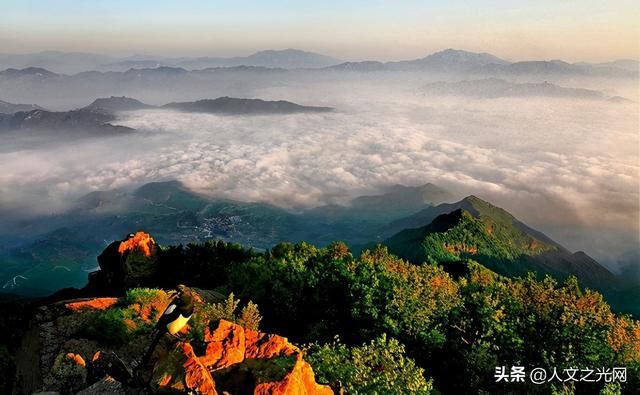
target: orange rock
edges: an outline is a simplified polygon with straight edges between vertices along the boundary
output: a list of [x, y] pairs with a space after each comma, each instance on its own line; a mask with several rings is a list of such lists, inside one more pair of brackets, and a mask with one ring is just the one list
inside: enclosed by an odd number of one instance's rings
[[154, 369], [154, 376], [158, 378], [153, 380], [156, 386], [163, 391], [176, 391], [186, 393], [194, 393], [206, 395], [217, 395], [215, 388], [215, 383], [210, 373], [195, 354], [192, 347], [189, 343], [183, 342], [178, 344], [174, 350], [163, 360], [158, 363]]
[[100, 310], [105, 310], [113, 306], [118, 302], [118, 298], [108, 297], [103, 298], [96, 298], [89, 300], [65, 303], [65, 307], [75, 312], [81, 311], [85, 309]]
[[133, 251], [138, 250], [142, 252], [145, 256], [150, 257], [152, 253], [155, 243], [154, 239], [146, 232], [138, 231], [140, 232], [136, 232], [134, 236], [120, 243], [118, 250], [120, 254], [123, 254], [127, 251]]
[[84, 359], [79, 354], [69, 353], [68, 352], [67, 357], [72, 360], [78, 365], [84, 367], [86, 367], [86, 364]]
[[262, 383], [257, 385], [254, 390], [254, 395], [334, 395], [333, 391], [329, 386], [317, 384], [311, 366], [299, 356], [291, 372], [286, 375], [282, 380], [273, 382]]
[[253, 330], [245, 329], [246, 345], [245, 358], [257, 358], [268, 359], [277, 356], [288, 356], [296, 354], [300, 352], [299, 349], [288, 342], [287, 338], [276, 335], [270, 335], [258, 332]]
[[241, 362], [245, 359], [245, 331], [243, 327], [221, 319], [217, 328], [212, 331], [209, 327], [205, 328], [204, 340], [207, 344], [205, 355], [200, 357], [202, 363], [211, 370], [219, 369]]
[[161, 387], [165, 387], [169, 386], [172, 380], [172, 376], [165, 372], [160, 379], [159, 378], [158, 385]]
[[217, 394], [215, 387], [215, 383], [212, 378], [211, 375], [207, 369], [196, 356], [191, 345], [188, 343], [184, 343], [182, 347], [184, 352], [187, 357], [187, 361], [183, 364], [185, 371], [185, 377], [184, 379], [186, 388], [196, 391], [199, 394], [209, 394], [213, 395]]
[[[187, 342], [182, 342], [168, 355], [157, 363], [154, 369], [154, 384], [161, 389], [187, 392], [191, 391], [201, 394], [217, 394], [215, 385], [218, 385], [217, 391], [235, 393], [239, 390], [248, 391], [254, 385], [252, 392], [257, 395], [329, 395], [334, 393], [330, 387], [316, 383], [313, 371], [310, 365], [302, 359], [301, 351], [284, 337], [264, 333], [244, 328], [228, 321], [220, 320], [215, 328], [205, 328], [204, 339], [206, 346], [204, 355], [196, 355], [191, 345]], [[288, 372], [282, 376], [268, 376], [269, 366], [277, 366], [282, 369], [283, 357], [288, 357], [291, 364]]]

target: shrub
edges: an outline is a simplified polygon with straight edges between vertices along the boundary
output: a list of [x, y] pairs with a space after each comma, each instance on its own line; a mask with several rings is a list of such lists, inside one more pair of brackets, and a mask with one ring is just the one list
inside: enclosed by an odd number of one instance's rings
[[127, 291], [125, 300], [128, 305], [135, 304], [148, 304], [154, 301], [158, 297], [159, 293], [164, 293], [164, 291], [158, 289], [144, 288], [132, 288]]
[[128, 306], [127, 309], [131, 310], [138, 325], [149, 325], [154, 323], [159, 317], [167, 306], [170, 300], [169, 296], [165, 291], [160, 289], [140, 288], [134, 288], [127, 291], [125, 302]]
[[192, 339], [200, 339], [204, 331], [205, 326], [212, 322], [222, 319], [236, 323], [249, 329], [257, 330], [260, 322], [262, 318], [257, 305], [250, 301], [247, 305], [243, 307], [239, 314], [236, 312], [241, 300], [236, 299], [232, 292], [224, 302], [211, 304], [206, 304], [202, 306], [196, 312], [190, 323], [193, 329], [191, 332]]
[[131, 314], [125, 308], [112, 308], [107, 310], [95, 313], [91, 316], [85, 329], [85, 333], [91, 338], [108, 344], [117, 345], [125, 344], [130, 341], [136, 328], [131, 323]]
[[306, 358], [312, 366], [319, 382], [335, 383], [340, 382], [347, 393], [352, 394], [430, 394], [433, 388], [431, 380], [425, 379], [423, 369], [417, 366], [413, 360], [405, 356], [405, 347], [398, 341], [383, 334], [369, 343], [353, 347], [349, 347], [343, 344], [336, 338], [334, 342], [320, 346], [316, 344], [308, 346]]

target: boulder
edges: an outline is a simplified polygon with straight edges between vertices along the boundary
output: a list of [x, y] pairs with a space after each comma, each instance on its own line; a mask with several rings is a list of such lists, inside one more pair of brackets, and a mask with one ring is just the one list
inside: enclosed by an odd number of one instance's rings
[[91, 273], [89, 277], [89, 284], [84, 288], [89, 292], [115, 292], [122, 293], [127, 289], [139, 286], [152, 277], [156, 269], [155, 264], [157, 252], [157, 247], [154, 240], [147, 232], [137, 232], [120, 241], [112, 242], [98, 257], [99, 271]]

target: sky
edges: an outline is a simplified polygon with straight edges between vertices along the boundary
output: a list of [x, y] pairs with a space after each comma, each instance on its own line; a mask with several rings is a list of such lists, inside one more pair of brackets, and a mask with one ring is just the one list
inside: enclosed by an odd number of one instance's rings
[[374, 59], [387, 60], [418, 58], [441, 49], [452, 48], [488, 52], [510, 60], [562, 58], [571, 61], [599, 61], [640, 57], [640, 2], [629, 0], [606, 1], [598, 0], [481, 1], [437, 0], [428, 1], [328, 0], [323, 1], [205, 0], [96, 0], [88, 1], [66, 0], [3, 0], [0, 18], [0, 52], [21, 53], [48, 50], [89, 52], [122, 55], [140, 54], [174, 56], [224, 56], [243, 55], [265, 49], [297, 48], [318, 52], [348, 60]]

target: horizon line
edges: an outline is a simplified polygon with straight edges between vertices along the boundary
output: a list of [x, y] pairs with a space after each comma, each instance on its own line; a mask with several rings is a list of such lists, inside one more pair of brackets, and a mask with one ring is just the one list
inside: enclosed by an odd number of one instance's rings
[[594, 63], [594, 64], [628, 60], [640, 62], [640, 57], [624, 57], [608, 58], [608, 60], [582, 60], [559, 58], [537, 58], [513, 59], [494, 54], [495, 53], [480, 50], [480, 51], [448, 47], [442, 49], [427, 53], [421, 56], [382, 60], [378, 58], [342, 59], [333, 55], [317, 51], [291, 47], [283, 47], [282, 49], [272, 48], [257, 49], [240, 54], [232, 55], [216, 54], [212, 53], [206, 54], [177, 55], [155, 54], [140, 52], [114, 53], [116, 52], [98, 52], [79, 50], [44, 49], [39, 51], [19, 52], [7, 52], [0, 50], [0, 55], [10, 55], [24, 56], [50, 53], [63, 54], [73, 54], [92, 55], [110, 57], [123, 59], [136, 57], [163, 58], [167, 60], [209, 58], [213, 58], [228, 59], [246, 57], [260, 53], [271, 51], [275, 52], [296, 51], [329, 57], [336, 59], [339, 63], [374, 61], [385, 63], [423, 59], [428, 56], [448, 51], [456, 51], [470, 53], [478, 55], [484, 54], [496, 57], [510, 63], [514, 63], [532, 61], [563, 61], [569, 63]]

